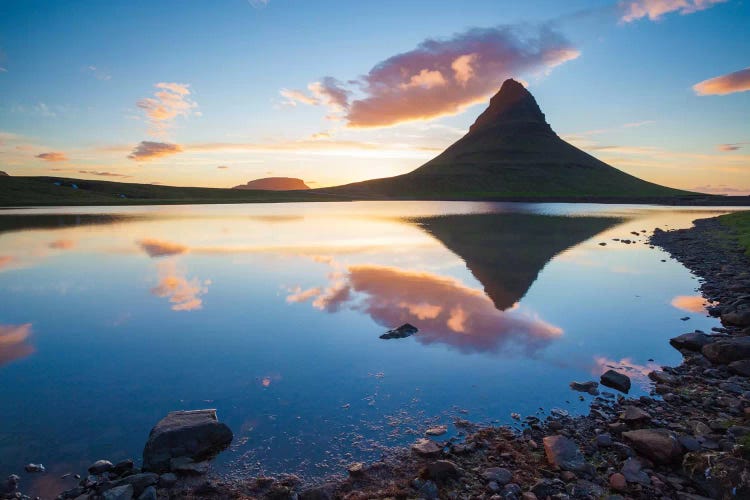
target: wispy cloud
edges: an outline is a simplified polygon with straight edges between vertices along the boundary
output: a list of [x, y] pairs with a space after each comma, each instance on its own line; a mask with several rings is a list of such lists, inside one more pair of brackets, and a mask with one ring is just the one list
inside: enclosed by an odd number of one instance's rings
[[717, 148], [720, 151], [727, 152], [736, 151], [740, 149], [745, 145], [749, 143], [741, 142], [743, 143], [727, 143], [718, 145]]
[[683, 15], [690, 14], [710, 8], [718, 4], [725, 2], [729, 0], [630, 0], [628, 1], [621, 1], [619, 5], [621, 10], [621, 22], [627, 23], [641, 19], [646, 18], [652, 21], [660, 20], [665, 15], [670, 13], [677, 12]]
[[183, 150], [182, 146], [175, 144], [147, 141], [142, 141], [136, 146], [128, 156], [129, 159], [140, 161], [148, 161], [154, 159], [172, 155], [182, 152]]
[[253, 8], [260, 9], [264, 8], [269, 4], [270, 0], [248, 0], [248, 2]]
[[528, 72], [545, 72], [558, 65], [578, 57], [580, 53], [564, 36], [548, 27], [506, 26], [482, 29], [475, 28], [445, 39], [427, 39], [410, 51], [398, 54], [377, 64], [365, 75], [358, 80], [348, 83], [359, 89], [360, 97], [352, 100], [353, 92], [331, 76], [308, 85], [309, 94], [298, 90], [282, 90], [289, 102], [328, 106], [333, 113], [332, 119], [342, 114], [349, 127], [360, 128], [389, 126], [404, 122], [433, 119], [441, 116], [457, 114], [467, 107], [484, 101], [497, 90], [504, 79]]
[[190, 98], [191, 92], [188, 84], [164, 82], [155, 84], [156, 91], [153, 97], [141, 99], [135, 104], [144, 111], [150, 123], [149, 134], [158, 137], [164, 137], [172, 125], [173, 120], [178, 117], [188, 117], [193, 113], [193, 109], [197, 107], [197, 103]]
[[133, 176], [128, 175], [105, 171], [85, 170], [79, 170], [78, 173], [99, 176], [106, 177], [110, 177], [129, 178]]
[[47, 152], [45, 153], [41, 153], [35, 156], [36, 158], [44, 160], [50, 162], [61, 162], [69, 160], [65, 153], [61, 152]]
[[103, 81], [107, 81], [112, 79], [111, 75], [94, 65], [90, 65], [85, 69], [98, 80]]
[[708, 95], [723, 95], [750, 90], [750, 67], [743, 69], [735, 72], [705, 80], [694, 85], [693, 89], [697, 95], [703, 96]]

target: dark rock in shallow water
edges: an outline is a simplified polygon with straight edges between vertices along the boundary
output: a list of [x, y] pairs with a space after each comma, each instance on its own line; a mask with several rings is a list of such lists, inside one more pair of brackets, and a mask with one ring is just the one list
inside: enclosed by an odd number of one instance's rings
[[676, 436], [665, 429], [641, 429], [639, 430], [629, 431], [622, 434], [625, 439], [631, 442], [636, 451], [655, 462], [665, 464], [672, 463], [678, 460], [682, 457], [683, 450], [682, 446]]
[[697, 352], [700, 352], [703, 347], [716, 339], [704, 333], [698, 332], [689, 332], [670, 339], [670, 344], [677, 349], [684, 349]]
[[233, 438], [232, 432], [227, 425], [218, 421], [215, 409], [171, 412], [152, 429], [143, 452], [143, 469], [156, 472], [169, 472], [171, 458], [188, 457], [196, 461], [204, 461], [212, 458], [225, 449], [231, 442]]
[[750, 359], [750, 337], [738, 337], [719, 340], [703, 347], [702, 352], [704, 356], [714, 363], [719, 364], [728, 364], [735, 361]]
[[390, 339], [403, 338], [408, 337], [418, 332], [418, 329], [412, 325], [407, 323], [395, 329], [390, 330], [380, 336], [381, 339]]
[[601, 375], [600, 381], [602, 385], [615, 389], [624, 393], [628, 393], [631, 387], [631, 382], [629, 377], [625, 375], [610, 369]]
[[28, 463], [25, 467], [26, 472], [32, 473], [45, 472], [46, 470], [45, 466], [41, 464]]
[[599, 384], [594, 381], [580, 382], [573, 382], [569, 384], [571, 389], [575, 391], [582, 392], [586, 392], [592, 395], [598, 395], [599, 393], [598, 388]]

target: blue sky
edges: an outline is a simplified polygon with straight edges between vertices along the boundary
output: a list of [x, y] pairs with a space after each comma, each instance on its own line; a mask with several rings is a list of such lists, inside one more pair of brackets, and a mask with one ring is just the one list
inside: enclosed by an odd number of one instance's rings
[[[0, 169], [14, 175], [53, 175], [183, 185], [230, 186], [268, 175], [301, 177], [316, 187], [406, 172], [420, 165], [462, 135], [506, 77], [522, 79], [534, 94], [554, 129], [571, 142], [617, 167], [644, 178], [672, 186], [716, 192], [750, 192], [750, 38], [746, 36], [750, 7], [745, 0], [677, 0], [569, 1], [365, 2], [268, 0], [230, 0], [219, 2], [0, 1]], [[721, 78], [699, 91], [693, 86], [713, 78]]]

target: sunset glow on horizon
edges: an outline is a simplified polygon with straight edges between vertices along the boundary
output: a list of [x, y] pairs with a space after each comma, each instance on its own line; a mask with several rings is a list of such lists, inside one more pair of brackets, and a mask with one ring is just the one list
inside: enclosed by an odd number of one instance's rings
[[750, 194], [750, 40], [746, 35], [750, 4], [739, 0], [629, 0], [602, 2], [592, 0], [519, 2], [479, 0], [459, 4], [427, 2], [307, 2], [234, 0], [218, 4], [206, 2], [4, 2], [0, 9], [0, 170], [14, 176], [52, 176], [185, 186], [232, 187], [264, 176], [297, 177], [314, 188], [401, 174], [421, 166], [463, 135], [507, 77], [528, 85], [553, 129], [565, 140], [627, 173], [671, 187], [720, 194]]

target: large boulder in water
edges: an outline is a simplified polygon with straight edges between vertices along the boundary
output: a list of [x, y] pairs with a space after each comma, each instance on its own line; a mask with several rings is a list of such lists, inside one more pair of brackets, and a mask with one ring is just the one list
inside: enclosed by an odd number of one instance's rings
[[695, 331], [697, 332], [686, 333], [670, 339], [670, 344], [677, 349], [683, 349], [696, 352], [700, 352], [702, 348], [715, 340], [715, 337], [713, 337], [704, 333]]
[[618, 390], [627, 394], [631, 387], [631, 381], [629, 377], [611, 369], [601, 375], [600, 381], [602, 385]]
[[206, 410], [179, 411], [171, 412], [159, 422], [151, 431], [143, 453], [143, 469], [160, 473], [169, 471], [171, 458], [188, 457], [197, 462], [207, 460], [215, 456], [229, 445], [233, 438], [233, 434], [227, 425], [218, 421], [215, 408]]

